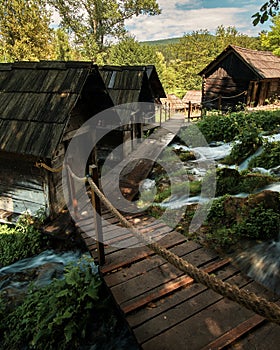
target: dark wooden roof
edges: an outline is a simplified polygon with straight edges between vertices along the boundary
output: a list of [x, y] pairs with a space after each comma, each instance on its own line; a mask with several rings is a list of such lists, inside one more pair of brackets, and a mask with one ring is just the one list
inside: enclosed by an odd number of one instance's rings
[[158, 75], [158, 74], [154, 65], [147, 65], [146, 68], [147, 75], [153, 92], [154, 97], [159, 100], [161, 98], [166, 98], [166, 94], [163, 87]]
[[261, 51], [244, 48], [232, 45], [229, 45], [221, 54], [217, 56], [215, 60], [214, 60], [199, 73], [199, 75], [207, 75], [208, 71], [213, 71], [225, 57], [232, 53], [233, 53], [249, 67], [254, 73], [258, 79], [280, 78], [280, 57], [274, 55], [268, 51]]
[[107, 89], [115, 105], [119, 105], [124, 103], [141, 102], [152, 102], [145, 99], [141, 94], [143, 88], [147, 90], [149, 89], [149, 93], [146, 92], [146, 96], [150, 95], [154, 99], [158, 99], [162, 97], [166, 97], [165, 93], [155, 68], [153, 65], [141, 66], [117, 66], [108, 65], [101, 67], [99, 67], [100, 73], [105, 83]]
[[89, 74], [93, 70], [97, 70], [96, 66], [89, 62], [70, 62], [42, 61], [40, 62], [21, 62], [9, 64], [0, 64], [0, 150], [25, 155], [31, 155], [43, 158], [50, 158], [61, 139], [68, 122], [71, 110], [73, 109]]
[[143, 83], [143, 80], [146, 73], [143, 67], [119, 66], [101, 66], [99, 70], [108, 91], [115, 106], [120, 105], [125, 103], [140, 102], [140, 95]]

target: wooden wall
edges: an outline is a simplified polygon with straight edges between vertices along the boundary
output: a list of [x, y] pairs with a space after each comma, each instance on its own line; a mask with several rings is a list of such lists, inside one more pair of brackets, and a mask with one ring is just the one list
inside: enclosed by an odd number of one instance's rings
[[[246, 95], [241, 93], [248, 90], [249, 84], [250, 81], [256, 78], [252, 71], [244, 63], [238, 59], [234, 53], [230, 53], [213, 71], [208, 72], [204, 78], [202, 95], [203, 107], [210, 109], [226, 109], [231, 108], [240, 103], [246, 103]], [[222, 98], [218, 99], [220, 95]], [[243, 95], [236, 96], [240, 94]]]
[[20, 214], [28, 209], [33, 215], [39, 210], [43, 208], [48, 216], [50, 211], [49, 204], [49, 190], [45, 171], [34, 166], [35, 160], [30, 159], [20, 158], [15, 155], [0, 153], [0, 209], [18, 214]]

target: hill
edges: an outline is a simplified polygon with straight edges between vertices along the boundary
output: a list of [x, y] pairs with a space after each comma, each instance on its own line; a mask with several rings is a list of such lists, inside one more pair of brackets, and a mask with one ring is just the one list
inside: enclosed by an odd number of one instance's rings
[[170, 38], [158, 40], [146, 41], [140, 42], [141, 44], [152, 45], [150, 46], [165, 45], [174, 44], [178, 42], [181, 38], [182, 37], [177, 37], [175, 38]]

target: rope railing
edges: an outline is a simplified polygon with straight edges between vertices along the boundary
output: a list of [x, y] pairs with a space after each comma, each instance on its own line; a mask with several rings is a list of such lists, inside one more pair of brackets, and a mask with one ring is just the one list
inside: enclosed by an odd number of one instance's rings
[[35, 166], [39, 168], [43, 168], [53, 173], [58, 173], [62, 171], [63, 170], [63, 166], [62, 166], [58, 168], [53, 168], [42, 162], [37, 162], [36, 161]]
[[236, 98], [244, 94], [246, 95], [247, 91], [246, 90], [236, 95], [232, 96], [223, 96], [219, 95], [219, 96], [209, 100], [203, 101], [203, 103], [207, 103], [215, 101], [221, 99], [231, 99]]
[[235, 302], [256, 313], [270, 321], [280, 325], [280, 308], [276, 303], [270, 302], [263, 298], [258, 296], [254, 293], [239, 289], [238, 287], [227, 282], [225, 282], [201, 270], [187, 261], [179, 257], [175, 254], [144, 236], [141, 232], [134, 227], [111, 203], [100, 190], [93, 180], [89, 176], [88, 181], [91, 189], [114, 215], [119, 219], [121, 224], [128, 229], [142, 242], [157, 254], [176, 267], [181, 271], [185, 273], [195, 280], [223, 296]]
[[[80, 177], [75, 174], [69, 166], [67, 166], [70, 175], [80, 182], [88, 181], [93, 194], [97, 196], [113, 214], [119, 219], [121, 224], [132, 232], [135, 236], [138, 239], [157, 254], [181, 271], [193, 278], [196, 282], [200, 283], [223, 296], [241, 305], [270, 321], [280, 325], [280, 307], [275, 303], [267, 301], [266, 299], [258, 296], [254, 293], [242, 290], [236, 286], [221, 280], [201, 270], [187, 261], [181, 258], [167, 249], [161, 246], [157, 243], [146, 237], [127, 220], [112, 204], [104, 195], [90, 176]], [[52, 172], [60, 172], [64, 167], [56, 168], [52, 168], [43, 163], [36, 163], [36, 167], [42, 167]]]

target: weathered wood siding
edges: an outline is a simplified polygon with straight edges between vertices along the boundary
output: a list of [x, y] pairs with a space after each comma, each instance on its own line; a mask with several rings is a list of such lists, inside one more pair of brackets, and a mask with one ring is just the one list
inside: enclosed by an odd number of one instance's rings
[[[223, 109], [231, 108], [240, 103], [246, 103], [246, 95], [241, 93], [248, 90], [250, 80], [255, 80], [255, 76], [246, 64], [241, 62], [234, 53], [230, 53], [222, 62], [221, 60], [219, 67], [217, 67], [204, 78], [203, 89], [203, 95], [202, 99], [204, 107], [211, 109], [217, 109], [221, 107]], [[219, 101], [219, 96], [224, 97]], [[221, 106], [218, 104], [221, 103]]]
[[34, 167], [35, 161], [29, 161], [16, 159], [12, 159], [10, 156], [1, 154], [0, 163], [0, 209], [18, 214], [20, 214], [28, 210], [34, 215], [39, 209], [44, 209], [46, 214], [49, 215], [49, 191], [44, 170]]

